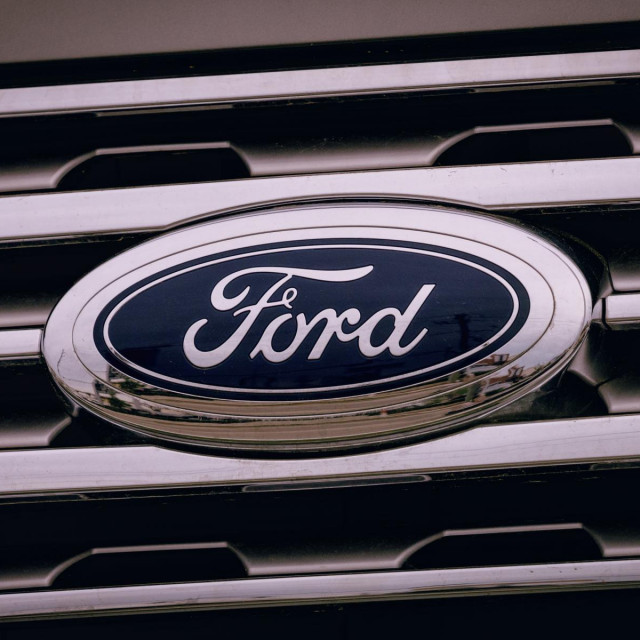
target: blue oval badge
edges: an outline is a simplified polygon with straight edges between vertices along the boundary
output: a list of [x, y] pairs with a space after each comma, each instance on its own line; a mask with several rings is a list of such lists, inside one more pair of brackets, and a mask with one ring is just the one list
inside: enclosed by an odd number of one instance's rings
[[267, 245], [254, 250], [202, 258], [164, 271], [127, 289], [107, 306], [97, 320], [93, 339], [106, 360], [122, 371], [160, 387], [217, 397], [290, 399], [329, 398], [381, 390], [433, 379], [474, 362], [499, 348], [519, 331], [529, 314], [529, 298], [522, 284], [503, 268], [471, 255], [430, 245], [345, 240]]
[[43, 353], [56, 383], [75, 404], [114, 424], [164, 440], [241, 452], [327, 452], [402, 440], [475, 420], [525, 393], [560, 371], [578, 349], [593, 314], [589, 288], [578, 267], [557, 247], [522, 226], [490, 216], [410, 204], [354, 203], [281, 207], [202, 222], [149, 240], [101, 265], [75, 285], [53, 310], [44, 332]]

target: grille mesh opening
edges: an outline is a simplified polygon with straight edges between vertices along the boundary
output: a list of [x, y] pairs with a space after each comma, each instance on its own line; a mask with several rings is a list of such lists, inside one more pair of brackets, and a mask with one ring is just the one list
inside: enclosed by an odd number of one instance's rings
[[573, 127], [490, 133], [479, 133], [459, 142], [440, 156], [435, 164], [440, 166], [486, 164], [599, 158], [625, 156], [631, 154], [631, 148], [624, 136], [615, 126], [604, 125], [591, 127]]
[[539, 531], [498, 533], [444, 537], [422, 548], [410, 557], [405, 564], [405, 568], [420, 569], [451, 568], [469, 566], [507, 565], [595, 560], [601, 557], [598, 547], [589, 535], [582, 530]]
[[59, 186], [61, 190], [95, 189], [184, 183], [206, 181], [227, 180], [248, 177], [248, 172], [243, 162], [233, 150], [229, 149], [196, 150], [143, 152], [96, 156], [83, 163], [68, 173], [62, 180]]
[[196, 581], [237, 578], [247, 575], [240, 562], [231, 550], [223, 548], [213, 549], [189, 549], [130, 551], [122, 553], [100, 553], [88, 556], [65, 570], [53, 583], [53, 588], [66, 588], [99, 587]]

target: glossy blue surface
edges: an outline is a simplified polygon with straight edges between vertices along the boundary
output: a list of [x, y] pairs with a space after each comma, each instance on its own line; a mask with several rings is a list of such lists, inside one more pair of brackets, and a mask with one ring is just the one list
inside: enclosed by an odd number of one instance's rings
[[[305, 243], [260, 246], [230, 255], [217, 254], [167, 270], [126, 290], [104, 309], [95, 325], [94, 338], [102, 355], [116, 368], [153, 386], [211, 397], [271, 400], [345, 397], [423, 382], [475, 364], [507, 343], [520, 330], [529, 312], [529, 298], [522, 284], [504, 269], [473, 256], [428, 245], [366, 241], [317, 240]], [[225, 359], [211, 366], [196, 366], [185, 352], [185, 334], [199, 321], [193, 342], [199, 353], [215, 352], [235, 334], [240, 339], [227, 348]], [[214, 288], [226, 276], [230, 282], [221, 288], [229, 309], [215, 309], [211, 299]], [[287, 355], [287, 349], [300, 331], [300, 344]], [[269, 353], [283, 353], [281, 362], [268, 360]], [[262, 338], [274, 320], [278, 326], [268, 338]], [[340, 319], [332, 330], [325, 317]], [[334, 275], [351, 280], [326, 281]], [[367, 355], [368, 346], [381, 353]], [[247, 332], [238, 329], [247, 319]]]

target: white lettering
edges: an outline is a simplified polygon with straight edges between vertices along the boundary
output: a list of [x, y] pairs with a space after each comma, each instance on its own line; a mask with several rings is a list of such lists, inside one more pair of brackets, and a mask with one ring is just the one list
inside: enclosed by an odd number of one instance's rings
[[[206, 318], [198, 320], [189, 327], [182, 342], [186, 358], [197, 367], [208, 368], [218, 365], [231, 356], [244, 340], [263, 310], [274, 307], [283, 307], [292, 311], [292, 304], [298, 296], [298, 289], [290, 286], [280, 293], [285, 284], [295, 277], [333, 283], [347, 282], [360, 279], [372, 272], [374, 266], [370, 266], [341, 270], [321, 270], [280, 267], [261, 267], [244, 269], [229, 275], [219, 281], [214, 287], [211, 294], [211, 303], [214, 309], [221, 312], [233, 310], [234, 317], [244, 314], [244, 318], [230, 337], [217, 347], [210, 350], [200, 350], [195, 343], [197, 333], [209, 322]], [[275, 363], [284, 362], [295, 354], [305, 340], [317, 325], [324, 322], [324, 328], [307, 357], [311, 361], [319, 359], [333, 337], [342, 342], [357, 340], [358, 347], [363, 356], [374, 357], [388, 349], [393, 356], [402, 356], [412, 350], [427, 335], [427, 328], [422, 328], [416, 337], [403, 347], [401, 342], [411, 323], [436, 285], [430, 284], [422, 286], [404, 312], [392, 307], [385, 308], [377, 312], [352, 331], [345, 330], [345, 324], [354, 327], [361, 319], [361, 311], [352, 307], [339, 314], [333, 307], [322, 310], [309, 320], [303, 312], [295, 316], [295, 335], [289, 346], [279, 351], [274, 348], [273, 342], [276, 332], [288, 322], [294, 322], [293, 313], [283, 313], [269, 323], [249, 356], [253, 359], [260, 354], [269, 361]], [[235, 280], [251, 274], [277, 274], [283, 276], [266, 290], [256, 303], [238, 308], [250, 292], [252, 286], [248, 286], [239, 294], [229, 298], [225, 295], [225, 288]], [[393, 317], [394, 324], [390, 336], [379, 345], [372, 345], [372, 332], [385, 317]]]

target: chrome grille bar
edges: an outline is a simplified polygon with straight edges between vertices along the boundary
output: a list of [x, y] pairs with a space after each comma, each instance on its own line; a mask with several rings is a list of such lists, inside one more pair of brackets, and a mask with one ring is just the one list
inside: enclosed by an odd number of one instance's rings
[[640, 156], [612, 159], [501, 165], [471, 166], [311, 175], [123, 189], [11, 196], [0, 197], [0, 243], [162, 230], [209, 216], [246, 208], [317, 199], [372, 198], [420, 199], [475, 207], [493, 211], [581, 204], [640, 202]]
[[613, 295], [608, 297], [605, 304], [605, 322], [612, 327], [632, 325], [637, 325], [640, 320], [640, 294], [636, 293]]
[[291, 487], [315, 483], [319, 486], [343, 481], [410, 477], [427, 480], [430, 473], [467, 471], [593, 463], [607, 464], [640, 460], [640, 415], [630, 415], [481, 426], [434, 440], [381, 452], [310, 460], [290, 460], [231, 458], [201, 455], [145, 446], [8, 451], [0, 453], [0, 497], [131, 490], [215, 486], [237, 486], [258, 488]]
[[0, 91], [0, 117], [82, 112], [177, 107], [256, 101], [290, 100], [298, 98], [325, 97], [438, 90], [478, 87], [532, 85], [606, 80], [633, 77], [640, 75], [640, 50], [628, 50], [464, 60], [284, 71], [216, 76], [125, 81], [9, 89]]
[[42, 333], [41, 329], [35, 329], [19, 330], [8, 330], [0, 331], [0, 360], [19, 360], [39, 358], [41, 353], [40, 344]]
[[640, 586], [640, 560], [610, 561], [488, 567], [438, 570], [361, 573], [253, 579], [108, 588], [13, 593], [0, 595], [0, 618], [7, 620], [162, 612], [176, 610], [245, 608], [391, 600], [397, 600], [559, 591]]

